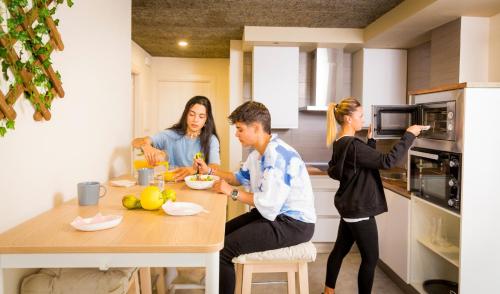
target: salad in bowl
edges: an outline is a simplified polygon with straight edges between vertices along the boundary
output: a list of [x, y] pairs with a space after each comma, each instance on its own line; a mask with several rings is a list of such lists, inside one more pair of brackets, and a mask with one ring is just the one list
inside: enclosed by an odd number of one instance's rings
[[191, 175], [184, 178], [186, 185], [192, 189], [202, 190], [203, 189], [207, 189], [212, 187], [215, 181], [219, 180], [219, 176], [209, 175], [203, 175], [198, 174], [194, 175]]

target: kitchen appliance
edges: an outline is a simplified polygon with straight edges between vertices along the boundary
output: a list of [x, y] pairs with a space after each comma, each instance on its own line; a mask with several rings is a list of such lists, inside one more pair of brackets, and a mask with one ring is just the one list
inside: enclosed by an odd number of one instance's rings
[[408, 190], [414, 195], [420, 197], [437, 205], [460, 214], [461, 172], [461, 154], [452, 152], [418, 147], [413, 147], [409, 150], [408, 165], [409, 172], [408, 177]]
[[428, 280], [424, 281], [423, 286], [424, 289], [427, 293], [432, 294], [458, 294], [458, 283], [452, 281], [440, 279], [431, 279], [433, 280]]
[[343, 79], [343, 62], [344, 56], [342, 48], [317, 48], [312, 54], [313, 60], [311, 96], [307, 106], [301, 107], [299, 109], [300, 111], [317, 112], [323, 112], [327, 111], [329, 102], [336, 101], [342, 97]]
[[372, 122], [374, 138], [379, 139], [385, 139], [390, 138], [395, 139], [401, 137], [409, 126], [415, 124], [431, 126], [428, 130], [423, 131], [416, 141], [414, 146], [433, 149], [445, 150], [459, 153], [462, 152], [463, 101], [463, 89], [456, 89], [447, 91], [410, 95], [410, 105], [376, 105], [372, 106]]

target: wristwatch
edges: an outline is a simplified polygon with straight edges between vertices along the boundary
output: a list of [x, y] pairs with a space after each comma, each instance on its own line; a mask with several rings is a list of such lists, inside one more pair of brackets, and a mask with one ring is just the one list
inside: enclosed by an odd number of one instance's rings
[[231, 193], [231, 197], [233, 201], [237, 201], [238, 200], [239, 190], [235, 188], [236, 189], [233, 189]]

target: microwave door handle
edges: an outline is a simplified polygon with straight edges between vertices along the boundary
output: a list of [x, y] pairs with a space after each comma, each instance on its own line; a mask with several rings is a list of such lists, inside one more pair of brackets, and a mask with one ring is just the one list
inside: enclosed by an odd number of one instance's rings
[[439, 159], [439, 155], [435, 154], [428, 153], [417, 151], [411, 150], [410, 153], [410, 155], [413, 155], [421, 157], [430, 159], [437, 160]]

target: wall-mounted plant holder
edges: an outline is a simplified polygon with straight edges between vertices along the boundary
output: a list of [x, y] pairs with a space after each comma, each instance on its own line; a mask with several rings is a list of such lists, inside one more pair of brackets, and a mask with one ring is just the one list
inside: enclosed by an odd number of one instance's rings
[[[23, 96], [30, 101], [34, 108], [33, 117], [35, 121], [50, 120], [52, 116], [50, 110], [53, 99], [57, 96], [61, 98], [65, 95], [62, 85], [60, 74], [53, 69], [50, 56], [54, 49], [61, 51], [65, 48], [57, 28], [59, 20], [52, 18], [58, 5], [62, 4], [65, 0], [0, 0], [0, 56], [3, 81], [9, 86], [5, 94], [0, 88], [0, 136], [4, 136], [8, 129], [14, 129], [15, 121], [17, 114], [13, 107], [19, 97]], [[73, 5], [72, 0], [66, 0], [69, 7]]]

